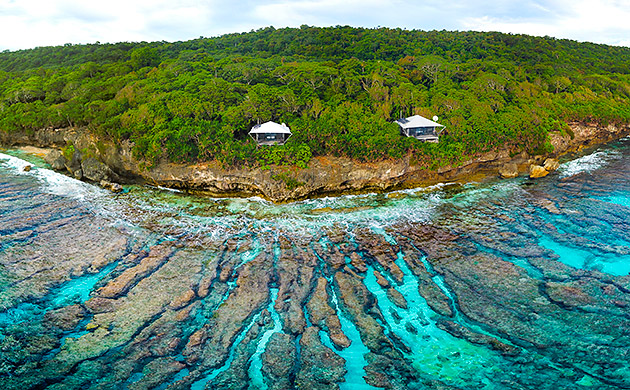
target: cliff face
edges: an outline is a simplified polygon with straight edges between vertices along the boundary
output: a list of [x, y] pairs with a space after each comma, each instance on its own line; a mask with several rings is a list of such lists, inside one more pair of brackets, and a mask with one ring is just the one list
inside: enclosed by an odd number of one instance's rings
[[[610, 141], [630, 134], [630, 126], [617, 127], [612, 125], [606, 127], [589, 124], [571, 123], [570, 127], [573, 135], [554, 133], [549, 137], [555, 151], [549, 156], [530, 156], [524, 153], [511, 157], [507, 150], [486, 153], [456, 166], [447, 166], [433, 171], [423, 167], [410, 165], [408, 161], [384, 161], [376, 163], [359, 163], [345, 158], [327, 157], [313, 158], [306, 169], [299, 170], [294, 168], [281, 167], [246, 169], [223, 169], [216, 162], [192, 164], [175, 164], [163, 162], [150, 169], [143, 168], [142, 162], [134, 158], [131, 151], [133, 145], [129, 141], [118, 144], [101, 140], [86, 132], [75, 129], [45, 129], [31, 134], [23, 133], [0, 133], [0, 143], [6, 146], [27, 145], [60, 149], [69, 144], [74, 145], [76, 150], [83, 151], [72, 159], [90, 159], [92, 166], [94, 157], [111, 169], [118, 176], [117, 180], [132, 182], [146, 182], [151, 184], [200, 192], [215, 196], [245, 196], [258, 195], [276, 202], [280, 202], [330, 194], [390, 190], [440, 182], [477, 180], [485, 176], [495, 176], [506, 164], [515, 165], [519, 172], [526, 172], [531, 164], [540, 164], [548, 157], [556, 157], [585, 147]], [[69, 168], [75, 176], [80, 177], [76, 170]]]

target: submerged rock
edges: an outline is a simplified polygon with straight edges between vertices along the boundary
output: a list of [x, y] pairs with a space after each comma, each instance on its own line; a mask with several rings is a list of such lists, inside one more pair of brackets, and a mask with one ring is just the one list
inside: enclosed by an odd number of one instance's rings
[[117, 183], [110, 182], [105, 180], [101, 180], [99, 184], [103, 188], [115, 193], [119, 193], [123, 191], [123, 186]]
[[414, 389], [429, 388], [431, 387], [422, 386], [418, 383], [417, 372], [414, 371], [410, 365], [406, 364], [403, 360], [380, 354], [371, 352], [366, 355], [366, 360], [369, 364], [365, 368], [366, 374], [365, 378], [367, 383], [378, 388], [395, 389]]
[[455, 336], [459, 338], [463, 338], [473, 343], [485, 345], [505, 355], [515, 356], [519, 354], [520, 350], [519, 348], [502, 342], [491, 336], [479, 333], [472, 330], [453, 321], [447, 320], [440, 320], [437, 324], [437, 326]]
[[85, 309], [79, 305], [71, 305], [47, 312], [44, 317], [45, 324], [58, 328], [65, 331], [69, 331], [75, 328], [83, 319], [86, 313]]
[[532, 164], [529, 169], [529, 177], [532, 178], [541, 178], [546, 176], [550, 173], [543, 167], [538, 165]]
[[165, 378], [175, 374], [184, 368], [184, 364], [169, 357], [160, 357], [148, 363], [144, 368], [142, 372], [143, 375], [139, 381], [132, 383], [128, 386], [128, 390], [137, 390], [152, 389], [157, 387], [162, 383], [164, 383]]
[[294, 340], [291, 336], [281, 333], [274, 333], [271, 337], [262, 356], [263, 367], [262, 368], [263, 373], [270, 379], [273, 384], [271, 388], [276, 389], [291, 389], [290, 374], [293, 369], [297, 353], [297, 349]]
[[314, 327], [309, 327], [304, 332], [300, 341], [302, 352], [300, 355], [300, 370], [296, 379], [296, 384], [298, 388], [331, 389], [339, 389], [338, 383], [342, 381], [346, 372], [344, 359], [322, 344], [318, 335], [318, 329]]

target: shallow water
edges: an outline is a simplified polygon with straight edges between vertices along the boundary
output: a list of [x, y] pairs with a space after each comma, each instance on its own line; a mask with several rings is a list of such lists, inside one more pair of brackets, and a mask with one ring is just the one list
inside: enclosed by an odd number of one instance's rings
[[[15, 150], [0, 153], [0, 388], [130, 388], [338, 388], [443, 388], [447, 386], [476, 389], [630, 388], [630, 275], [630, 142], [627, 138], [562, 164], [558, 172], [536, 182], [524, 178], [480, 184], [435, 186], [393, 193], [340, 196], [276, 205], [260, 199], [213, 199], [147, 186], [126, 186], [124, 194], [114, 194], [47, 169], [44, 161]], [[351, 344], [344, 348], [333, 339], [331, 329], [337, 326]], [[325, 280], [326, 290], [314, 294], [319, 279]], [[24, 173], [24, 165], [36, 166]]]

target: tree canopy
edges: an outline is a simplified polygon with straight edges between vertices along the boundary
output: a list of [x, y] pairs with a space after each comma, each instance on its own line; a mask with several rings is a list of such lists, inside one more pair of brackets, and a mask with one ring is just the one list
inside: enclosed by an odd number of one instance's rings
[[[164, 157], [174, 161], [220, 160], [225, 166], [283, 164], [305, 166], [313, 155], [343, 156], [365, 161], [411, 157], [413, 162], [431, 167], [462, 161], [475, 154], [499, 148], [538, 153], [549, 151], [548, 132], [566, 131], [568, 121], [596, 121], [602, 123], [628, 123], [630, 116], [630, 49], [542, 37], [496, 33], [367, 29], [344, 27], [319, 28], [304, 26], [300, 28], [275, 29], [271, 27], [246, 33], [171, 43], [166, 42], [70, 45], [0, 53], [0, 131], [36, 131], [41, 128], [76, 126], [114, 140], [132, 139], [137, 155], [153, 163]], [[439, 144], [427, 144], [400, 136], [395, 118], [412, 115], [438, 116], [446, 129]], [[246, 134], [253, 124], [270, 120], [287, 123], [295, 134], [284, 146], [259, 148]]]

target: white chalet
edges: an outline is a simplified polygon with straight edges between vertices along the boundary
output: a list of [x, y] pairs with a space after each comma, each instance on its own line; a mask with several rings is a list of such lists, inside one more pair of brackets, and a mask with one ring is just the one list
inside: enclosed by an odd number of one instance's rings
[[250, 130], [249, 135], [260, 145], [275, 145], [277, 144], [282, 145], [287, 141], [292, 134], [288, 126], [284, 123], [280, 124], [271, 121], [256, 125]]
[[439, 133], [443, 130], [437, 128], [443, 128], [444, 126], [433, 121], [418, 115], [415, 115], [407, 118], [402, 118], [396, 121], [395, 121], [401, 128], [401, 132], [408, 137], [413, 137], [420, 140], [430, 142], [439, 142]]

